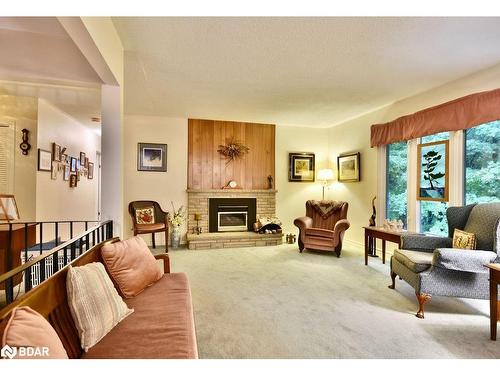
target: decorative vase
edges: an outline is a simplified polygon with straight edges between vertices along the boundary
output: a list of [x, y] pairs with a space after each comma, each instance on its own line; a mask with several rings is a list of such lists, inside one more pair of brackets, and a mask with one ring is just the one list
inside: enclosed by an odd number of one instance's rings
[[180, 228], [175, 226], [175, 227], [172, 228], [171, 239], [171, 248], [178, 248], [180, 241]]

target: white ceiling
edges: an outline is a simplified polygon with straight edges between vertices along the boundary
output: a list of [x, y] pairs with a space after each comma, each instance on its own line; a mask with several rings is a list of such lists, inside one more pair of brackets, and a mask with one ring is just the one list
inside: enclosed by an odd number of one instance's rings
[[93, 85], [102, 84], [101, 80], [78, 48], [55, 17], [0, 17], [0, 44], [1, 48], [0, 71], [0, 79], [7, 80], [17, 80], [35, 82], [68, 84], [77, 85]]
[[113, 19], [126, 50], [125, 59], [125, 112], [129, 114], [143, 114], [190, 118], [208, 118], [323, 127], [330, 126], [382, 106], [500, 63], [500, 18], [421, 18], [415, 17], [399, 18], [368, 17], [364, 18], [219, 18], [117, 17]]
[[56, 17], [0, 17], [0, 44], [1, 48], [0, 69], [0, 94], [37, 97], [48, 101], [82, 123], [94, 129], [100, 129], [100, 123], [91, 122], [91, 117], [100, 117], [100, 86], [102, 82], [86, 59], [58, 21]]

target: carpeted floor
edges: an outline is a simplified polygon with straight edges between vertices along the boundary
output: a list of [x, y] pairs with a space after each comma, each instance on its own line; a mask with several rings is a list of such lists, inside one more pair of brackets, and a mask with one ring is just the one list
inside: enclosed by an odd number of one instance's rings
[[188, 275], [192, 290], [200, 358], [500, 358], [500, 342], [489, 341], [489, 301], [465, 300], [435, 296], [427, 305], [426, 317], [423, 321], [414, 316], [417, 306], [413, 289], [403, 281], [397, 279], [396, 290], [389, 290], [389, 264], [382, 265], [380, 258], [371, 259], [368, 267], [364, 266], [362, 254], [346, 245], [340, 259], [329, 253], [304, 252], [300, 254], [293, 245], [283, 245], [276, 247], [209, 250], [196, 251], [180, 250], [170, 251], [172, 272], [184, 272]]

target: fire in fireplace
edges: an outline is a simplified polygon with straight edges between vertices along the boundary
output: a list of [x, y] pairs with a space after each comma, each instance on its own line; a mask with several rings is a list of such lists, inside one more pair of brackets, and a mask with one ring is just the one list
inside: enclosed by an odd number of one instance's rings
[[209, 198], [209, 232], [250, 231], [251, 231], [256, 218], [256, 198]]

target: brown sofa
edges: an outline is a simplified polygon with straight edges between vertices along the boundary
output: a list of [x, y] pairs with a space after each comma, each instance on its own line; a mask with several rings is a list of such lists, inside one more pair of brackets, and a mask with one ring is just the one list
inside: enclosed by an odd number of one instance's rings
[[342, 248], [342, 242], [345, 231], [351, 226], [347, 219], [348, 203], [346, 202], [308, 200], [306, 203], [306, 216], [295, 219], [294, 223], [299, 229], [299, 251], [302, 252], [304, 248], [309, 249], [328, 251], [334, 251], [339, 258]]
[[[65, 267], [31, 291], [0, 311], [0, 321], [6, 318], [15, 306], [29, 306], [45, 317], [55, 329], [65, 348], [69, 358], [107, 358], [111, 359], [132, 358], [162, 358], [193, 359], [198, 357], [190, 288], [185, 273], [170, 273], [168, 254], [161, 254], [154, 257], [163, 260], [164, 274], [162, 278], [135, 297], [124, 300], [129, 307], [136, 310], [116, 326], [99, 342], [86, 353], [81, 349], [79, 337], [67, 303], [66, 284], [67, 267]], [[78, 266], [93, 262], [102, 262], [100, 250], [104, 244], [119, 241], [117, 237], [94, 247], [72, 262], [71, 265]]]

